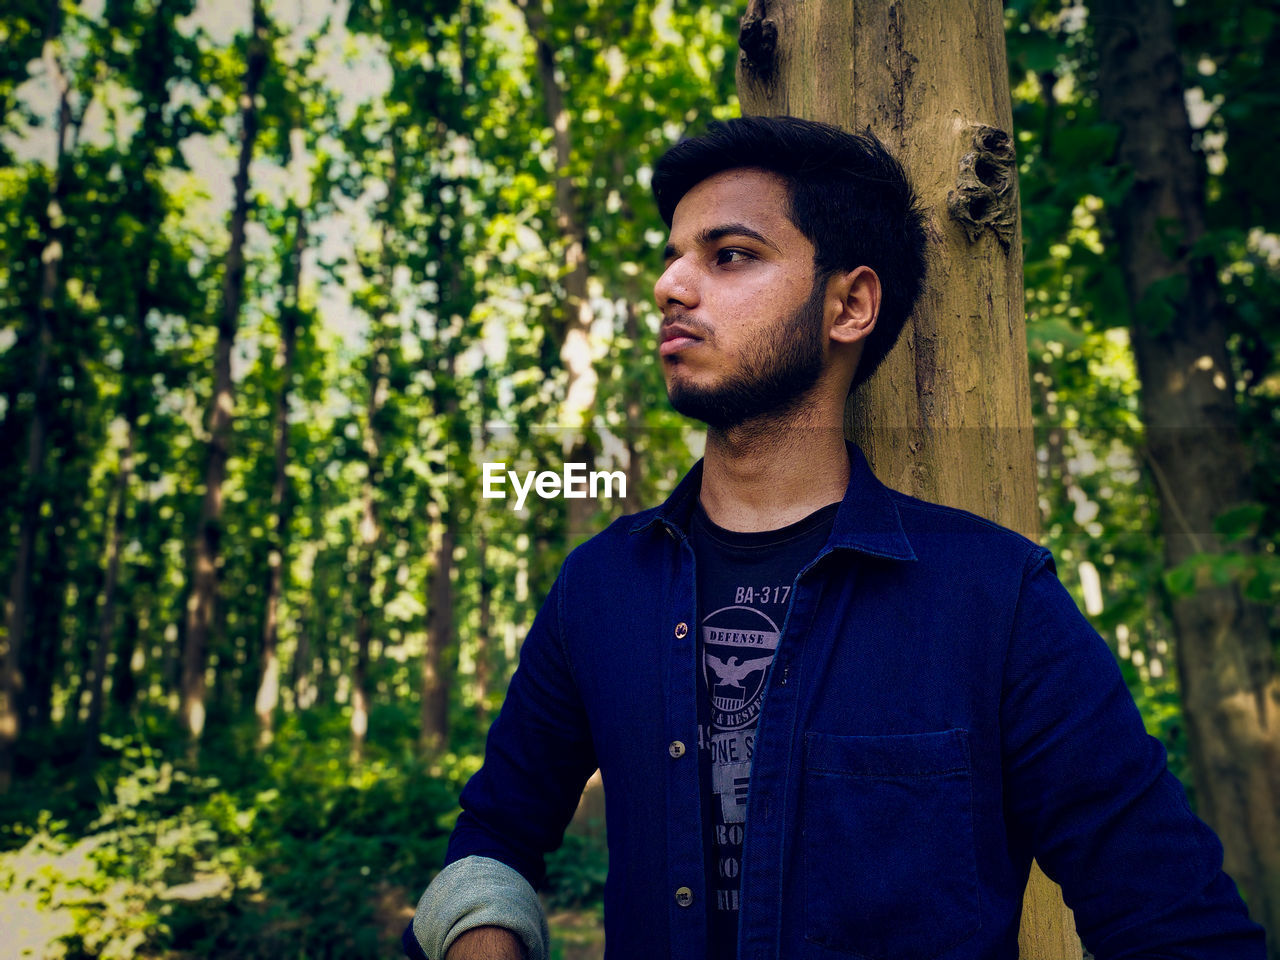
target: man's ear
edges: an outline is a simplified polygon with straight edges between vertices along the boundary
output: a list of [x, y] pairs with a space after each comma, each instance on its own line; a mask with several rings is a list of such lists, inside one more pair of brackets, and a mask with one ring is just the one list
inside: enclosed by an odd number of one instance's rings
[[868, 266], [859, 266], [843, 274], [837, 274], [828, 281], [827, 300], [828, 306], [835, 300], [838, 304], [838, 310], [831, 324], [829, 336], [837, 343], [854, 343], [865, 339], [874, 328], [881, 302], [881, 285], [877, 274]]

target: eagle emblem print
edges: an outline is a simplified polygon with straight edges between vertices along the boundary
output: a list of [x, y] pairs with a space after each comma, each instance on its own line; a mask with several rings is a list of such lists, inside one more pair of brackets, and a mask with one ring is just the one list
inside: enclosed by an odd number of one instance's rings
[[723, 824], [740, 824], [744, 821], [751, 759], [754, 751], [755, 735], [765, 687], [765, 680], [779, 640], [780, 631], [776, 622], [762, 611], [748, 605], [735, 605], [721, 608], [707, 615], [702, 624], [704, 681], [711, 695], [711, 725], [710, 734], [712, 789], [719, 801]]

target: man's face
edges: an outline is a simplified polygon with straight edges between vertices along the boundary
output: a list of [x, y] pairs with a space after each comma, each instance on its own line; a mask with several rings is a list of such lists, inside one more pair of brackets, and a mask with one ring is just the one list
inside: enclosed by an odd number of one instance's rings
[[681, 199], [674, 212], [664, 271], [654, 286], [655, 297], [664, 317], [659, 348], [670, 401], [677, 411], [721, 429], [793, 409], [816, 383], [825, 360], [824, 301], [825, 284], [814, 280], [814, 246], [789, 219], [787, 190], [780, 177], [759, 169], [741, 168], [721, 172], [696, 185]]

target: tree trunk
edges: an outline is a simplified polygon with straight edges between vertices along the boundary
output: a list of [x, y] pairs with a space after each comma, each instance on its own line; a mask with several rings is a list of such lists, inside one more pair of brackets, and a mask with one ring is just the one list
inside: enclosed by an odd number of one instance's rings
[[[596, 453], [590, 430], [595, 404], [598, 379], [594, 369], [590, 339], [593, 317], [588, 290], [589, 268], [579, 192], [571, 174], [572, 147], [565, 93], [556, 75], [555, 51], [550, 44], [550, 26], [539, 0], [516, 0], [536, 47], [539, 80], [552, 133], [556, 164], [555, 188], [556, 222], [564, 248], [565, 270], [562, 280], [565, 290], [564, 315], [555, 326], [560, 340], [560, 357], [567, 375], [566, 391], [560, 414], [566, 462], [585, 462], [587, 471], [593, 470]], [[568, 519], [567, 544], [572, 547], [591, 536], [591, 519], [597, 507], [589, 497], [566, 500]]]
[[[143, 60], [135, 85], [143, 111], [142, 125], [132, 147], [139, 161], [130, 176], [123, 204], [142, 226], [136, 247], [130, 254], [133, 329], [124, 356], [121, 379], [121, 411], [125, 421], [130, 450], [136, 450], [141, 415], [152, 412], [146, 398], [155, 390], [151, 379], [157, 368], [154, 343], [147, 321], [160, 293], [154, 278], [164, 210], [154, 178], [161, 163], [159, 152], [179, 135], [166, 117], [170, 86], [176, 66], [174, 58], [175, 14], [161, 9], [148, 19], [142, 44], [152, 54]], [[145, 642], [139, 651], [140, 631], [150, 620], [149, 605], [153, 603], [157, 571], [145, 562], [134, 567], [130, 603], [125, 607], [119, 648], [112, 675], [111, 698], [119, 713], [129, 713], [138, 690], [133, 663], [136, 651], [145, 657], [147, 653]], [[141, 539], [152, 518], [145, 492], [139, 490], [133, 527]], [[114, 617], [119, 579], [103, 592], [100, 608], [109, 620]], [[128, 512], [123, 502], [116, 509], [116, 521], [123, 526]], [[131, 478], [122, 474], [119, 488], [127, 497]], [[139, 595], [145, 598], [142, 610], [137, 609]], [[122, 526], [116, 529], [123, 540]]]
[[474, 691], [479, 729], [486, 729], [489, 721], [488, 698], [491, 690], [493, 667], [493, 574], [489, 567], [488, 544], [487, 534], [483, 523], [478, 522], [476, 553], [477, 557], [478, 601], [478, 626], [475, 642], [475, 661]]
[[[430, 580], [428, 639], [422, 667], [420, 747], [424, 753], [441, 751], [447, 747], [449, 736], [449, 704], [453, 674], [453, 659], [446, 656], [454, 641], [454, 552], [458, 537], [458, 499], [450, 493], [441, 517], [433, 503], [430, 513], [434, 526], [438, 521], [440, 528]], [[456, 349], [446, 339], [456, 342], [456, 336], [444, 337], [438, 327], [435, 348], [444, 352], [444, 369], [438, 372], [434, 399], [437, 413], [445, 425], [445, 434], [454, 438], [449, 444], [448, 459], [460, 458], [462, 441], [456, 434], [459, 406], [456, 379]], [[461, 306], [462, 290], [461, 270], [453, 269], [444, 285], [447, 295], [437, 305], [437, 325], [447, 316], [456, 316], [455, 309]], [[435, 238], [437, 248], [444, 250], [443, 239], [437, 234]], [[454, 259], [461, 259], [459, 252], [454, 250]]]
[[[32, 732], [51, 727], [53, 720], [54, 687], [61, 679], [73, 694], [84, 673], [66, 663], [74, 657], [83, 656], [88, 647], [78, 628], [64, 620], [69, 585], [76, 584], [77, 577], [71, 572], [72, 544], [70, 537], [47, 536], [43, 538], [43, 550], [37, 552], [35, 563], [39, 571], [39, 584], [33, 585], [29, 641], [24, 647], [21, 665], [23, 688], [18, 704], [24, 729]], [[80, 495], [62, 499], [45, 501], [57, 516], [77, 516], [83, 503]], [[78, 723], [78, 697], [70, 695], [66, 698], [65, 717], [73, 725]], [[51, 461], [46, 468], [54, 489], [65, 483], [59, 475], [66, 468]], [[68, 437], [67, 450], [76, 441]]]
[[435, 555], [432, 577], [428, 648], [423, 664], [421, 747], [429, 753], [447, 748], [449, 732], [449, 703], [451, 672], [446, 666], [445, 651], [453, 641], [454, 597], [452, 579], [453, 555], [459, 533], [455, 509], [448, 509], [441, 521], [441, 532]]
[[[1131, 339], [1142, 387], [1147, 462], [1156, 481], [1167, 565], [1176, 567], [1198, 554], [1221, 554], [1225, 547], [1213, 527], [1218, 515], [1253, 496], [1248, 453], [1239, 428], [1227, 341], [1231, 332], [1221, 309], [1215, 264], [1195, 249], [1205, 230], [1204, 169], [1192, 149], [1171, 5], [1166, 0], [1098, 1], [1091, 6], [1099, 54], [1098, 93], [1102, 117], [1119, 128], [1118, 158], [1133, 174], [1132, 186], [1112, 213], [1131, 311]], [[1253, 918], [1268, 929], [1270, 957], [1280, 958], [1280, 679], [1276, 674], [1268, 609], [1244, 599], [1239, 586], [1206, 584], [1171, 601], [1180, 684], [1198, 812], [1218, 832], [1225, 849], [1225, 868], [1241, 887]]]
[[34, 402], [27, 435], [25, 483], [20, 514], [18, 539], [11, 573], [5, 638], [0, 650], [0, 795], [7, 793], [11, 785], [15, 751], [21, 728], [23, 681], [21, 665], [32, 589], [32, 565], [44, 491], [44, 464], [51, 385], [50, 366], [61, 298], [60, 273], [63, 257], [63, 212], [60, 205], [64, 195], [67, 139], [71, 123], [68, 79], [56, 52], [62, 23], [59, 5], [52, 1], [48, 8], [48, 37], [44, 43], [43, 60], [49, 77], [58, 93], [55, 167], [47, 211], [48, 231], [42, 254], [40, 297], [34, 313], [35, 324], [34, 341], [35, 356], [32, 384]]
[[291, 503], [288, 492], [289, 400], [298, 327], [301, 260], [306, 241], [306, 226], [303, 212], [300, 208], [296, 213], [295, 234], [284, 272], [284, 290], [280, 315], [280, 337], [277, 354], [280, 382], [275, 403], [275, 454], [272, 502], [274, 527], [268, 555], [269, 576], [263, 623], [261, 659], [261, 677], [255, 703], [261, 746], [269, 743], [272, 737], [273, 715], [279, 700], [280, 670], [278, 651], [278, 630], [279, 608], [283, 585], [284, 553], [287, 541], [291, 514]]
[[312, 541], [304, 549], [311, 582], [306, 601], [297, 618], [298, 637], [291, 664], [291, 679], [295, 711], [301, 712], [314, 706], [319, 696], [318, 681], [315, 665], [319, 656], [328, 656], [319, 639], [327, 625], [327, 613], [324, 602], [329, 581], [328, 566], [324, 563], [322, 544]]
[[378, 498], [382, 479], [382, 438], [377, 426], [379, 415], [386, 402], [389, 389], [388, 376], [389, 361], [381, 340], [380, 321], [375, 321], [375, 333], [368, 365], [368, 392], [366, 424], [362, 439], [366, 468], [363, 490], [363, 509], [360, 527], [360, 555], [355, 601], [358, 607], [355, 637], [355, 655], [351, 678], [351, 751], [353, 762], [361, 760], [368, 727], [369, 701], [367, 672], [373, 627], [376, 562], [382, 540]]
[[111, 689], [111, 698], [116, 710], [126, 714], [132, 711], [137, 691], [137, 682], [134, 671], [133, 662], [137, 649], [141, 624], [138, 612], [132, 604], [126, 607], [118, 654], [113, 669]]
[[261, 0], [253, 0], [253, 31], [248, 47], [241, 98], [241, 132], [237, 167], [233, 182], [233, 204], [213, 372], [213, 392], [207, 419], [209, 437], [203, 501], [193, 556], [182, 660], [181, 691], [181, 720], [194, 750], [204, 726], [207, 646], [214, 619], [220, 569], [220, 543], [223, 493], [234, 412], [234, 388], [231, 369], [231, 355], [237, 331], [245, 277], [244, 243], [249, 207], [248, 180], [258, 129], [257, 93], [267, 65], [267, 24]]
[[383, 439], [380, 427], [381, 414], [390, 393], [391, 356], [388, 351], [397, 338], [396, 330], [387, 331], [387, 320], [396, 314], [392, 297], [394, 264], [391, 240], [394, 220], [398, 212], [400, 179], [401, 131], [393, 125], [384, 141], [391, 161], [386, 169], [387, 192], [381, 208], [380, 241], [381, 273], [378, 283], [382, 301], [373, 309], [382, 311], [373, 317], [367, 368], [366, 418], [361, 440], [366, 469], [363, 487], [363, 509], [360, 531], [361, 548], [354, 602], [356, 606], [355, 655], [352, 672], [351, 756], [353, 764], [361, 761], [367, 731], [370, 705], [367, 676], [375, 610], [376, 561], [382, 546], [382, 527], [379, 512], [379, 500], [383, 477]]
[[312, 658], [311, 641], [312, 621], [300, 616], [297, 624], [298, 636], [292, 664], [292, 682], [294, 698], [294, 710], [299, 711], [308, 709], [315, 704], [316, 688], [312, 671]]
[[[927, 286], [911, 322], [875, 377], [859, 389], [847, 408], [846, 429], [865, 450], [879, 477], [895, 488], [923, 498], [964, 508], [1034, 537], [1038, 527], [1035, 463], [1024, 325], [1021, 244], [1011, 112], [1001, 4], [995, 0], [901, 0], [896, 3], [753, 0], [741, 24], [738, 87], [744, 113], [801, 116], [860, 131], [869, 126], [904, 163], [931, 218], [933, 240]], [[1024, 904], [1020, 949], [1022, 957], [1046, 960], [1081, 956], [1080, 944], [1058, 888], [1034, 868]]]
[[[172, 678], [163, 672], [164, 656], [154, 657], [151, 641], [157, 602], [157, 593], [163, 573], [156, 562], [144, 561], [130, 567], [130, 602], [125, 606], [119, 649], [111, 685], [111, 698], [118, 713], [128, 715], [132, 710], [140, 688], [139, 676], [146, 678], [145, 683], [149, 687], [152, 676], [163, 684]], [[133, 528], [140, 543], [149, 544], [156, 522], [156, 505], [151, 499], [146, 485], [139, 485], [135, 499]], [[165, 643], [165, 652], [177, 645]], [[173, 688], [171, 683], [164, 689], [166, 694]]]
[[116, 478], [113, 509], [107, 529], [106, 559], [104, 578], [99, 608], [98, 637], [95, 645], [89, 695], [90, 700], [82, 748], [82, 759], [87, 769], [96, 755], [104, 705], [105, 679], [109, 651], [115, 634], [116, 619], [115, 600], [127, 509], [128, 487], [132, 474], [136, 438], [131, 418], [126, 430], [125, 447], [121, 454]]

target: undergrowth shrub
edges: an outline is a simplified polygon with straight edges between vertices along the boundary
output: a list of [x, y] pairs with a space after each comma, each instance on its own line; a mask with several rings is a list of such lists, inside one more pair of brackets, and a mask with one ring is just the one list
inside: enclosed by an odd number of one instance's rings
[[[393, 951], [408, 908], [442, 861], [461, 786], [480, 761], [470, 754], [446, 754], [424, 762], [404, 742], [386, 751], [370, 747], [365, 761], [352, 767], [341, 717], [286, 721], [268, 750], [234, 749], [230, 735], [205, 742], [203, 762], [194, 770], [142, 740], [115, 742], [97, 777], [98, 799], [92, 819], [56, 818], [43, 806], [59, 807], [58, 797], [28, 796], [27, 808], [0, 830], [0, 915], [6, 916], [6, 949], [15, 941], [34, 958], [186, 958], [375, 957]], [[387, 902], [403, 906], [387, 914]], [[238, 731], [239, 743], [253, 742]]]

